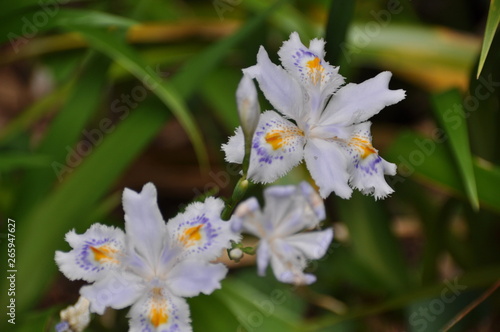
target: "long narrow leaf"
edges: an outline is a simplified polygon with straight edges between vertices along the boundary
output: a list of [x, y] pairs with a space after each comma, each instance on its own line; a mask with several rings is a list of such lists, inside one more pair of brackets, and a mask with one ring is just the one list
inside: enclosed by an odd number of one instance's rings
[[[466, 197], [460, 174], [457, 169], [453, 164], [453, 158], [450, 153], [443, 144], [445, 139], [441, 136], [433, 139], [411, 132], [406, 132], [400, 136], [386, 153], [387, 159], [392, 160], [398, 163], [398, 175], [389, 179], [395, 189], [403, 184], [410, 178], [423, 181], [433, 187], [447, 192], [460, 198]], [[500, 196], [498, 196], [498, 189], [500, 186], [500, 168], [474, 159], [474, 172], [476, 176], [478, 195], [479, 201], [482, 207], [486, 207], [496, 212], [500, 212]]]
[[490, 5], [484, 36], [482, 46], [480, 58], [478, 67], [477, 76], [479, 78], [487, 56], [498, 26], [500, 21], [500, 0], [491, 0]]
[[449, 145], [463, 182], [467, 196], [473, 208], [478, 209], [479, 205], [476, 183], [469, 141], [466, 118], [462, 105], [462, 101], [460, 93], [456, 90], [451, 90], [434, 96], [433, 99], [435, 113], [439, 123], [447, 134]]
[[[16, 298], [16, 307], [19, 313], [36, 304], [36, 301], [45, 290], [56, 268], [54, 260], [55, 250], [66, 250], [68, 246], [64, 242], [64, 234], [72, 228], [76, 227], [79, 232], [84, 231], [91, 213], [97, 205], [99, 201], [126, 168], [158, 132], [169, 114], [155, 105], [142, 104], [119, 124], [93, 152], [77, 167], [69, 178], [65, 181], [34, 210], [19, 222], [30, 226], [19, 230], [16, 234], [16, 240], [24, 245], [18, 247], [16, 260], [18, 273], [16, 283], [23, 286], [17, 289]], [[5, 270], [2, 270], [1, 289], [5, 289]], [[6, 247], [2, 244], [2, 252], [7, 252]], [[4, 305], [7, 297], [2, 297], [2, 305]]]
[[105, 54], [120, 64], [127, 69], [148, 88], [150, 88], [169, 109], [173, 113], [183, 126], [193, 145], [200, 163], [204, 168], [208, 163], [208, 159], [201, 134], [201, 130], [198, 127], [180, 95], [174, 88], [174, 86], [159, 76], [152, 68], [148, 67], [135, 51], [126, 44], [122, 39], [118, 38], [111, 33], [78, 25], [71, 25], [71, 29], [82, 34], [94, 48]]

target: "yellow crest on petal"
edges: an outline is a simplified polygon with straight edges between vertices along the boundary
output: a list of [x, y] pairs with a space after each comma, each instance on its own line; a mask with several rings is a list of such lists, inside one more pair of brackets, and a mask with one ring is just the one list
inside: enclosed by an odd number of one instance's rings
[[200, 231], [203, 226], [203, 225], [199, 224], [201, 225], [194, 226], [187, 229], [180, 235], [179, 239], [184, 245], [188, 247], [194, 245], [194, 244], [202, 239], [202, 235]]
[[375, 150], [369, 140], [363, 137], [358, 136], [354, 136], [348, 144], [356, 148], [360, 153], [360, 158], [364, 159], [372, 154], [377, 153], [377, 150]]
[[109, 261], [117, 263], [118, 262], [114, 257], [115, 253], [119, 250], [109, 247], [111, 246], [105, 245], [101, 245], [103, 246], [95, 247], [91, 246], [89, 247], [93, 254], [96, 261], [100, 263], [103, 261]]

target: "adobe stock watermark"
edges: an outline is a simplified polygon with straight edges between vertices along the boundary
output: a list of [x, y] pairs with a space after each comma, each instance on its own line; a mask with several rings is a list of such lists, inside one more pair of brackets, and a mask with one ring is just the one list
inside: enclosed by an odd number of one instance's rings
[[340, 46], [342, 52], [348, 64], [350, 64], [352, 60], [351, 58], [353, 54], [359, 54], [363, 48], [367, 47], [371, 43], [372, 39], [377, 37], [381, 32], [382, 28], [386, 27], [392, 20], [393, 15], [400, 14], [404, 8], [399, 0], [389, 0], [387, 3], [386, 9], [382, 9], [377, 11], [371, 9], [370, 14], [374, 19], [368, 22], [367, 22], [361, 27], [355, 26], [352, 32], [353, 34], [352, 42], [342, 42]]
[[[59, 181], [63, 180], [65, 175], [72, 173], [75, 168], [80, 165], [85, 157], [91, 154], [94, 148], [102, 143], [105, 135], [115, 131], [116, 125], [111, 118], [105, 117], [99, 121], [98, 126], [89, 130], [85, 129], [82, 132], [83, 139], [78, 142], [74, 147], [68, 146], [65, 148], [67, 152], [65, 160], [65, 164], [55, 161], [51, 163], [52, 168], [56, 175]], [[149, 74], [141, 82], [142, 84], [137, 85], [132, 88], [129, 93], [122, 93], [120, 97], [112, 101], [110, 105], [110, 109], [111, 113], [117, 116], [120, 121], [128, 117], [131, 110], [135, 109], [148, 95], [150, 91], [154, 91], [159, 85]], [[165, 78], [169, 74], [160, 70], [158, 65], [154, 72], [160, 77]], [[153, 71], [152, 67], [147, 67], [148, 71]]]
[[15, 53], [17, 54], [22, 46], [26, 44], [37, 35], [40, 29], [48, 24], [49, 20], [56, 16], [60, 9], [61, 5], [67, 4], [70, 0], [47, 0], [49, 1], [38, 0], [39, 9], [34, 14], [23, 16], [21, 19], [22, 26], [21, 31], [22, 35], [21, 36], [11, 32], [7, 34], [10, 44]]
[[[431, 138], [414, 139], [415, 148], [409, 151], [407, 155], [399, 155], [397, 160], [398, 166], [398, 174], [387, 178], [387, 182], [393, 187], [399, 183], [403, 182], [415, 172], [416, 168], [420, 166], [435, 152], [437, 145], [447, 141], [448, 137], [442, 128], [437, 127], [433, 131]], [[490, 73], [488, 76], [480, 76], [479, 83], [471, 95], [467, 95], [461, 104], [455, 104], [446, 110], [443, 115], [444, 122], [450, 123], [452, 130], [456, 130], [462, 126], [466, 120], [479, 108], [480, 102], [488, 99], [500, 85], [500, 82], [493, 81], [493, 77]]]
[[439, 297], [432, 300], [426, 305], [420, 306], [417, 311], [413, 312], [410, 316], [410, 325], [416, 329], [415, 331], [420, 332], [426, 331], [429, 323], [435, 321], [436, 317], [442, 314], [445, 310], [446, 306], [455, 301], [468, 287], [465, 285], [459, 284], [457, 276], [452, 283], [446, 279], [445, 283], [446, 287], [441, 292]]
[[244, 1], [242, 0], [213, 0], [212, 4], [220, 20], [223, 21], [224, 19], [224, 13], [228, 11], [232, 11]]

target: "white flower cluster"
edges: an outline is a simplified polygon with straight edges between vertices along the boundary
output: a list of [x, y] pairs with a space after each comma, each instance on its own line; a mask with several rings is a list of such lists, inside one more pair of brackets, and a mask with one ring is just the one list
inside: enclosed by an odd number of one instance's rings
[[[305, 181], [297, 185], [267, 187], [264, 191], [265, 208], [261, 208], [256, 198], [252, 197], [238, 205], [230, 220], [226, 222], [221, 219], [224, 201], [211, 197], [188, 206], [184, 212], [165, 223], [158, 208], [156, 188], [148, 182], [139, 194], [126, 188], [122, 196], [125, 215], [125, 231], [96, 223], [80, 236], [71, 230], [65, 237], [73, 250], [66, 252], [56, 252], [55, 259], [61, 271], [71, 280], [82, 279], [90, 283], [79, 291], [85, 302], [63, 313], [59, 331], [81, 331], [89, 322], [89, 312], [102, 314], [107, 307], [121, 309], [129, 306], [130, 331], [149, 331], [176, 332], [192, 331], [189, 308], [185, 298], [211, 293], [221, 287], [221, 280], [226, 277], [227, 269], [222, 263], [214, 263], [224, 250], [231, 248], [230, 255], [238, 261], [243, 254], [242, 248], [233, 245], [240, 240], [242, 232], [260, 238], [256, 250], [258, 275], [264, 275], [269, 264], [279, 281], [299, 285], [310, 284], [316, 280], [316, 276], [304, 272], [309, 260], [323, 258], [333, 240], [333, 228], [319, 230], [319, 224], [325, 217], [323, 199], [332, 192], [344, 198], [351, 197], [352, 187], [381, 199], [393, 191], [385, 182], [384, 174], [395, 174], [395, 166], [382, 159], [371, 145], [370, 123], [366, 120], [383, 108], [404, 98], [404, 91], [387, 89], [391, 73], [385, 72], [363, 83], [341, 86], [344, 82], [338, 71], [324, 60], [324, 40], [313, 39], [307, 49], [301, 42], [294, 32], [279, 52], [284, 69], [273, 64], [263, 48], [258, 52], [257, 65], [244, 70], [244, 76], [237, 90], [237, 98], [242, 126], [223, 148], [228, 162], [244, 163], [244, 175], [257, 182], [272, 182], [305, 159], [312, 176], [320, 190], [320, 194]], [[256, 79], [265, 96], [280, 112], [266, 111], [260, 116], [257, 94], [252, 79]]]

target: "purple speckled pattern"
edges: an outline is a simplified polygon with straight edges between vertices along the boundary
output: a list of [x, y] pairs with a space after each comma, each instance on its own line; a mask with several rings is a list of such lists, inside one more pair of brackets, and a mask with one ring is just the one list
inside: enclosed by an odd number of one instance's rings
[[176, 230], [177, 234], [181, 234], [187, 229], [201, 225], [203, 226], [198, 230], [202, 235], [201, 240], [198, 245], [190, 246], [187, 250], [191, 253], [198, 253], [203, 252], [207, 250], [213, 245], [221, 231], [221, 226], [214, 227], [214, 226], [209, 219], [205, 214], [201, 214], [190, 220], [185, 221], [179, 224]]
[[321, 78], [318, 83], [325, 83], [330, 80], [333, 73], [328, 70], [324, 71], [325, 67], [325, 61], [321, 58], [307, 49], [299, 49], [291, 56], [294, 60], [293, 64], [297, 69], [300, 75], [302, 82], [306, 82], [316, 84], [310, 79], [312, 79], [311, 75], [313, 74], [312, 70], [303, 65], [310, 61], [317, 57], [320, 61], [320, 66], [322, 67]]
[[[270, 120], [257, 129], [253, 138], [252, 147], [255, 152], [257, 157], [255, 157], [260, 165], [271, 164], [277, 160], [283, 160], [285, 155], [296, 151], [297, 139], [299, 136], [299, 128], [291, 128], [284, 123], [276, 120]], [[284, 131], [283, 146], [278, 149], [274, 150], [270, 144], [266, 142], [265, 135], [275, 130]]]
[[105, 245], [118, 249], [122, 246], [115, 239], [109, 238], [105, 238], [103, 239], [92, 239], [85, 242], [76, 258], [76, 262], [78, 266], [86, 271], [98, 272], [104, 269], [107, 263], [110, 262], [100, 263], [96, 262], [91, 256], [92, 255], [90, 247], [99, 247]]
[[[165, 327], [159, 327], [159, 330], [150, 323], [149, 316], [149, 312], [151, 309], [150, 303], [147, 303], [144, 307], [143, 312], [139, 315], [139, 319], [141, 330], [141, 332], [155, 332], [159, 331], [164, 332], [180, 332], [180, 327], [178, 323], [180, 319], [179, 314], [179, 308], [167, 297], [163, 297], [168, 299], [168, 304], [167, 308], [168, 312], [167, 315], [168, 317], [167, 324], [171, 326]], [[148, 302], [151, 302], [154, 300], [148, 298]]]

